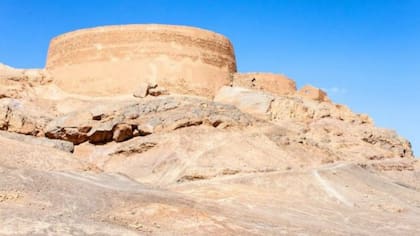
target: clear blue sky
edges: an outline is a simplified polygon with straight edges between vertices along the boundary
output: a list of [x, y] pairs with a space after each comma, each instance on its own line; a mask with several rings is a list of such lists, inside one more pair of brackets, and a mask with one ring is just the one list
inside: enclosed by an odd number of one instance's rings
[[52, 37], [71, 30], [101, 25], [137, 23], [159, 23], [189, 25], [208, 29], [224, 34], [231, 39], [235, 47], [239, 71], [262, 71], [283, 73], [294, 79], [300, 87], [308, 83], [328, 90], [330, 96], [335, 102], [347, 104], [353, 111], [367, 113], [373, 117], [378, 126], [394, 129], [411, 141], [416, 151], [420, 151], [420, 1], [411, 0], [291, 0], [287, 1], [275, 0], [236, 1], [232, 0], [180, 0], [118, 1], [114, 0], [80, 1], [76, 0], [34, 1], [0, 0], [0, 62], [17, 67], [43, 67], [49, 42]]

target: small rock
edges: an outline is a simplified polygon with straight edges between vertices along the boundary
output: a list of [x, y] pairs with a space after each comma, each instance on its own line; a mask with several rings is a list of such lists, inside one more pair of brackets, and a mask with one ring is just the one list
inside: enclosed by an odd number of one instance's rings
[[129, 139], [133, 137], [133, 133], [132, 126], [127, 124], [119, 124], [115, 126], [113, 134], [113, 140], [117, 142], [121, 142]]
[[165, 88], [161, 87], [157, 87], [155, 88], [151, 88], [148, 90], [148, 94], [152, 96], [168, 95], [169, 93]]
[[143, 98], [147, 96], [149, 88], [149, 85], [146, 83], [141, 83], [136, 89], [133, 94], [134, 97]]
[[151, 94], [155, 94], [158, 92], [162, 92], [161, 89], [156, 88], [158, 87], [157, 83], [153, 82], [148, 82], [150, 83], [141, 83], [134, 92], [133, 95], [134, 97], [143, 98], [147, 96], [148, 95], [157, 96], [159, 95], [153, 95]]
[[111, 120], [96, 127], [91, 130], [87, 135], [89, 139], [89, 142], [93, 144], [104, 144], [113, 140], [113, 129], [116, 125], [116, 123], [112, 120]]
[[48, 130], [45, 134], [45, 136], [51, 139], [59, 139], [71, 142], [75, 145], [77, 145], [84, 142], [88, 140], [87, 132], [90, 130], [90, 127], [73, 128], [74, 127], [61, 127], [63, 128], [59, 128]]

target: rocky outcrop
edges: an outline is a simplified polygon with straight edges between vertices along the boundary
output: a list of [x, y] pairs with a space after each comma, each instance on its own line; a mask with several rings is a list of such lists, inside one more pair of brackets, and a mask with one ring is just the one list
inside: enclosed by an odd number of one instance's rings
[[263, 116], [267, 115], [270, 110], [271, 103], [274, 99], [274, 97], [268, 94], [244, 88], [238, 87], [230, 87], [226, 86], [221, 88], [214, 98], [214, 101], [217, 102], [234, 105], [244, 112], [259, 116]]
[[33, 95], [33, 87], [43, 85], [49, 84], [51, 81], [51, 79], [46, 71], [42, 69], [18, 69], [10, 67], [0, 63], [0, 98], [17, 98], [28, 97]]
[[297, 150], [302, 148], [308, 151], [324, 156], [321, 162], [333, 162], [341, 160], [354, 161], [386, 160], [396, 158], [413, 159], [410, 143], [391, 131], [374, 127], [372, 119], [368, 115], [354, 113], [346, 106], [304, 98], [299, 96], [273, 96], [259, 91], [236, 87], [223, 87], [215, 97], [215, 101], [234, 105], [244, 112], [252, 114], [260, 118], [268, 120], [281, 127], [286, 126], [289, 131], [279, 136], [272, 134], [268, 136], [282, 147], [289, 146]]
[[[110, 235], [163, 234], [194, 234], [200, 226], [205, 234], [277, 234], [281, 224], [285, 233], [344, 234], [376, 232], [392, 217], [392, 225], [405, 226], [398, 228], [388, 227], [380, 233], [403, 232], [409, 235], [418, 233], [417, 207], [418, 202], [418, 165], [413, 158], [409, 142], [390, 131], [376, 128], [368, 116], [355, 114], [346, 107], [328, 102], [321, 102], [293, 95], [279, 96], [256, 90], [226, 86], [227, 98], [213, 102], [203, 98], [183, 96], [167, 96], [102, 100], [94, 99], [88, 101], [70, 100], [74, 106], [72, 112], [56, 112], [22, 99], [0, 99], [12, 113], [18, 112], [26, 121], [49, 114], [47, 125], [42, 125], [38, 135], [45, 133], [47, 137], [71, 141], [74, 145], [74, 154], [45, 146], [40, 138], [20, 135], [18, 140], [0, 137], [0, 211], [0, 234], [39, 234], [55, 232]], [[277, 216], [279, 211], [284, 211], [287, 217]], [[248, 109], [256, 106], [265, 109]], [[242, 98], [233, 103], [235, 97]], [[60, 140], [47, 140], [52, 143]], [[342, 214], [348, 214], [344, 220]]]
[[46, 129], [46, 136], [50, 138], [66, 140], [78, 144], [88, 141], [97, 144], [101, 144], [109, 142], [113, 140], [119, 142], [129, 139], [134, 136], [139, 136], [146, 135], [157, 132], [165, 132], [191, 126], [207, 125], [215, 128], [240, 127], [247, 126], [253, 123], [253, 118], [247, 115], [242, 113], [234, 107], [215, 103], [202, 99], [183, 97], [172, 97], [168, 96], [166, 97], [127, 103], [114, 103], [110, 108], [112, 109], [99, 111], [97, 106], [90, 107], [84, 112], [75, 112], [61, 116], [49, 123]]
[[298, 96], [288, 97], [281, 96], [275, 98], [271, 105], [270, 113], [271, 119], [276, 120], [291, 120], [301, 122], [311, 122], [314, 120], [325, 118], [331, 118], [348, 122], [356, 124], [373, 124], [372, 119], [368, 116], [364, 114], [356, 114], [352, 112], [349, 108], [343, 105], [338, 104], [334, 104], [327, 102], [320, 102], [309, 99], [302, 98]]
[[38, 136], [42, 136], [45, 128], [48, 122], [52, 120], [53, 114], [50, 114], [41, 108], [34, 104], [20, 100], [14, 99], [5, 98], [0, 100], [0, 129], [6, 131], [32, 135]]
[[330, 102], [330, 100], [327, 95], [324, 91], [318, 88], [314, 87], [310, 85], [305, 85], [305, 86], [301, 88], [298, 92], [298, 96], [299, 95], [303, 97], [317, 101], [324, 102]]
[[308, 129], [302, 137], [302, 143], [312, 143], [312, 144], [323, 149], [327, 149], [341, 160], [371, 161], [386, 160], [397, 158], [403, 158], [410, 161], [414, 158], [409, 141], [401, 137], [392, 131], [375, 127], [371, 124], [351, 123], [344, 121], [331, 118], [325, 118], [312, 122], [308, 127]]
[[13, 82], [13, 81], [22, 83], [25, 82], [32, 86], [47, 84], [47, 83], [51, 82], [51, 78], [49, 77], [48, 72], [43, 69], [19, 69], [8, 66], [0, 63], [0, 84], [4, 85], [9, 83], [9, 84]]
[[364, 114], [355, 114], [347, 107], [343, 105], [335, 104], [328, 102], [321, 102], [317, 100], [309, 99], [298, 96], [276, 96], [272, 94], [256, 90], [239, 87], [230, 87], [226, 86], [221, 88], [213, 100], [217, 102], [233, 105], [237, 107], [245, 113], [249, 113], [262, 118], [266, 118], [272, 120], [287, 120], [307, 123], [324, 118], [332, 118], [356, 124], [372, 124], [373, 122], [371, 118]]

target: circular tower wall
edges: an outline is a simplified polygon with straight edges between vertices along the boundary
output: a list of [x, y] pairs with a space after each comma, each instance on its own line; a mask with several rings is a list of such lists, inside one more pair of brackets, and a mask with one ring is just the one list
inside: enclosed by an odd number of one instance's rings
[[191, 27], [162, 25], [125, 25], [123, 26], [108, 26], [74, 31], [58, 36], [51, 41], [47, 57], [46, 68], [52, 76], [54, 81], [59, 87], [67, 92], [93, 96], [106, 96], [131, 93], [142, 83], [155, 83], [174, 93], [190, 94], [211, 97], [221, 87], [230, 83], [231, 74], [236, 71], [236, 62], [232, 44], [226, 37], [209, 31]]

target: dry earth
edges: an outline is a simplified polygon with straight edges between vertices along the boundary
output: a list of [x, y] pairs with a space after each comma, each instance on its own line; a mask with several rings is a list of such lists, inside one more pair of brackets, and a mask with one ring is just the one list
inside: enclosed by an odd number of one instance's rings
[[[0, 64], [0, 130], [0, 193], [0, 235], [283, 235], [420, 235], [420, 165], [413, 155], [409, 142], [392, 131], [376, 127], [367, 115], [354, 114], [347, 107], [330, 102], [326, 95], [311, 86], [308, 97], [291, 89], [277, 93], [264, 89], [264, 77], [254, 85], [244, 76], [232, 85], [241, 84], [245, 87], [223, 87], [213, 99], [173, 94], [152, 93], [147, 88], [142, 96], [91, 97], [65, 93], [53, 85], [43, 70], [21, 71]], [[274, 75], [270, 75], [267, 80], [273, 83]], [[288, 82], [290, 89], [295, 85]]]

